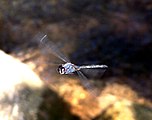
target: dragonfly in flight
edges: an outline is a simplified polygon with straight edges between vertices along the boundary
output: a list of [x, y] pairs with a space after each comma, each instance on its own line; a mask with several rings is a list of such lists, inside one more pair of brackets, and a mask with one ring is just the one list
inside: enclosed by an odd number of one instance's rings
[[93, 84], [90, 83], [87, 78], [82, 72], [81, 70], [84, 69], [94, 69], [98, 68], [100, 69], [104, 69], [104, 71], [109, 67], [106, 65], [85, 65], [79, 66], [72, 63], [70, 61], [58, 48], [52, 41], [48, 40], [47, 35], [43, 35], [43, 36], [41, 35], [40, 43], [47, 49], [49, 49], [50, 54], [51, 53], [60, 59], [65, 63], [60, 65], [59, 65], [57, 69], [58, 73], [62, 75], [67, 74], [72, 74], [76, 72], [77, 72], [77, 73], [80, 78], [80, 80], [83, 86], [88, 90], [94, 95], [97, 93], [94, 91], [94, 87]]

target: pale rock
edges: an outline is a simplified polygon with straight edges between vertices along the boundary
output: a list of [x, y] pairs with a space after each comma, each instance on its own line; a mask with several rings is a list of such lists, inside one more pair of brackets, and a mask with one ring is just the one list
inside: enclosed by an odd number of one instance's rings
[[2, 51], [0, 51], [0, 120], [35, 120], [37, 119], [36, 116], [37, 111], [42, 99], [41, 96], [42, 92], [44, 89], [44, 85], [42, 81], [40, 79], [26, 64], [22, 63], [18, 60], [9, 55], [8, 55]]

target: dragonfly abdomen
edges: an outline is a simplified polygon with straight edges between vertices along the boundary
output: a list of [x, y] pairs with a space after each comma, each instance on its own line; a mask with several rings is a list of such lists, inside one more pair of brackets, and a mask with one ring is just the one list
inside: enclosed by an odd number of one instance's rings
[[81, 69], [85, 69], [88, 68], [86, 69], [97, 68], [108, 68], [108, 66], [106, 65], [85, 65], [87, 66], [83, 65], [85, 66], [79, 66], [79, 70]]

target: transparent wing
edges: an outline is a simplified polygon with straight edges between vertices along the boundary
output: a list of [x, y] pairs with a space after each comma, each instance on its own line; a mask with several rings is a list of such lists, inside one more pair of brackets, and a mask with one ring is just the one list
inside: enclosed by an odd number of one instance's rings
[[107, 65], [85, 65], [87, 66], [83, 65], [85, 66], [79, 66], [79, 70], [80, 70], [86, 75], [88, 76], [86, 77], [98, 78], [102, 77], [104, 73], [108, 67]]
[[93, 96], [97, 96], [99, 94], [95, 87], [87, 78], [81, 71], [77, 71], [77, 73], [80, 79], [82, 84]]
[[47, 35], [41, 34], [39, 34], [39, 38], [41, 38], [40, 41], [41, 45], [42, 45], [46, 48], [44, 49], [48, 49], [50, 53], [54, 54], [55, 56], [59, 58], [63, 61], [66, 62], [70, 62], [70, 61], [57, 47], [52, 41], [48, 40], [48, 39]]

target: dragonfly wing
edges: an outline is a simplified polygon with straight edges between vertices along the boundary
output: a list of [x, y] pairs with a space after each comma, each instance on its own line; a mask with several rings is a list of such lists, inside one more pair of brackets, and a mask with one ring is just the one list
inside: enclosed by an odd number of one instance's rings
[[47, 35], [43, 34], [39, 34], [38, 36], [40, 37], [38, 38], [42, 38], [40, 40], [40, 44], [46, 49], [48, 49], [50, 53], [54, 54], [55, 56], [59, 58], [63, 61], [66, 62], [70, 62], [70, 61], [59, 49], [55, 44], [56, 43], [51, 42], [53, 41], [48, 40], [48, 39]]
[[82, 84], [93, 96], [97, 96], [98, 94], [98, 93], [95, 87], [87, 78], [81, 71], [77, 71], [77, 73], [80, 79]]
[[86, 77], [98, 78], [102, 77], [104, 73], [108, 67], [105, 65], [88, 65], [84, 66], [80, 66], [79, 69], [81, 69], [82, 72], [88, 76]]

